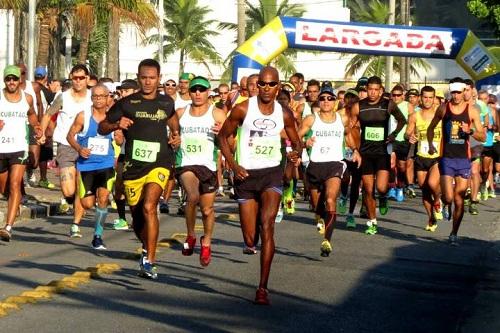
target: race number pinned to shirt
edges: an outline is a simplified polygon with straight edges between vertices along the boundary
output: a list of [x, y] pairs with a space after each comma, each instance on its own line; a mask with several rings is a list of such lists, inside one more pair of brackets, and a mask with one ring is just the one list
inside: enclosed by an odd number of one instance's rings
[[150, 142], [139, 140], [134, 140], [133, 142], [132, 155], [132, 159], [143, 162], [147, 162], [151, 163], [156, 161], [157, 157], [157, 154], [160, 150], [160, 142]]
[[88, 140], [88, 149], [92, 150], [91, 151], [91, 154], [98, 155], [108, 155], [109, 149], [109, 140], [105, 138], [91, 137]]
[[198, 138], [188, 137], [185, 139], [185, 143], [184, 144], [183, 142], [185, 154], [186, 153], [190, 155], [200, 155], [204, 153], [207, 149], [207, 140], [205, 140]]
[[383, 141], [384, 139], [384, 128], [380, 127], [366, 127], [364, 132], [364, 137], [366, 141]]
[[250, 148], [251, 156], [252, 158], [260, 160], [281, 160], [280, 141], [277, 146], [275, 138], [258, 137], [254, 137]]

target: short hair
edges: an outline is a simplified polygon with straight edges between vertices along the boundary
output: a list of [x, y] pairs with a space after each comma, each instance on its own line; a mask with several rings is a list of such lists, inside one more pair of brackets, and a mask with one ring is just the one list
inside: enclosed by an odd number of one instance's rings
[[94, 90], [97, 88], [101, 88], [105, 89], [108, 94], [110, 93], [109, 89], [108, 88], [105, 84], [101, 83], [97, 83], [93, 88], [92, 86], [91, 92], [94, 93]]
[[424, 92], [433, 92], [431, 93], [435, 94], [435, 88], [431, 86], [427, 85], [423, 87], [422, 86], [420, 93], [420, 95], [423, 95]]
[[[219, 91], [221, 87], [225, 87], [229, 89], [228, 90], [230, 89], [229, 85], [225, 83], [221, 83], [220, 85], [219, 83], [218, 89], [219, 87]], [[230, 83], [232, 84], [235, 82]]]
[[341, 94], [345, 94], [347, 92], [344, 90], [338, 90], [337, 95], [337, 96]]
[[314, 86], [318, 86], [319, 89], [320, 85], [320, 82], [314, 79], [312, 79], [308, 81], [307, 86], [307, 87]]
[[489, 94], [488, 91], [487, 91], [483, 89], [479, 90], [477, 94], [479, 95], [477, 96], [484, 94]]
[[259, 76], [259, 75], [258, 73], [254, 73], [254, 74], [249, 75], [247, 79], [247, 83], [248, 81], [248, 80], [256, 78], [260, 77]]
[[463, 82], [464, 83], [468, 86], [472, 87], [472, 89], [475, 85], [473, 80], [469, 79], [464, 79]]
[[79, 71], [84, 71], [86, 76], [90, 74], [90, 72], [86, 65], [82, 64], [78, 64], [74, 66], [73, 66], [70, 72], [70, 74], [72, 74]]
[[404, 90], [403, 86], [402, 86], [398, 84], [396, 85], [392, 88], [391, 92], [395, 91], [399, 91], [404, 92]]
[[297, 77], [298, 79], [303, 81], [304, 79], [304, 75], [302, 73], [296, 72], [298, 73], [294, 73], [291, 77]]
[[291, 97], [290, 92], [284, 89], [281, 89], [278, 94], [278, 96], [281, 95], [285, 95], [290, 101], [291, 99]]
[[376, 84], [382, 86], [382, 82], [380, 77], [376, 76], [370, 76], [372, 77], [368, 78], [367, 85], [372, 84]]
[[103, 77], [99, 79], [98, 82], [99, 83], [104, 83], [108, 82], [110, 83], [114, 83], [114, 80], [108, 77]]
[[158, 75], [161, 72], [160, 65], [156, 60], [148, 58], [141, 61], [138, 66], [138, 72], [140, 72], [141, 68], [144, 67], [152, 67], [156, 68]]
[[451, 79], [450, 78], [449, 83], [465, 83], [463, 78], [459, 77], [456, 77]]
[[93, 80], [98, 81], [98, 79], [97, 75], [93, 74], [90, 74], [89, 76], [89, 80]]

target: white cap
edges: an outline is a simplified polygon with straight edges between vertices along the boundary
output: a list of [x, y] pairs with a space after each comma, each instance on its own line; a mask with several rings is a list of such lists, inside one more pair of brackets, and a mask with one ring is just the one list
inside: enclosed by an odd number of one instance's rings
[[454, 82], [449, 84], [449, 89], [450, 93], [453, 92], [458, 91], [463, 92], [466, 86], [465, 83], [461, 82]]

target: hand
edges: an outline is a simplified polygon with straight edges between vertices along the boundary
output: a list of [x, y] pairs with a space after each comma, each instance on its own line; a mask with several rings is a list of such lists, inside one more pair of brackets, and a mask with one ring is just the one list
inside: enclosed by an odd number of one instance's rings
[[33, 126], [35, 133], [35, 138], [39, 139], [40, 138], [42, 137], [43, 133], [43, 132], [40, 125], [37, 125]]
[[464, 133], [468, 135], [470, 134], [470, 124], [465, 122], [462, 122], [461, 127], [461, 128], [463, 132]]
[[429, 145], [428, 152], [429, 155], [432, 155], [436, 153], [436, 149], [433, 144], [434, 143], [430, 143]]
[[409, 143], [412, 144], [418, 143], [416, 142], [418, 141], [416, 136], [414, 135], [416, 134], [411, 134], [408, 139]]
[[295, 164], [300, 157], [298, 152], [296, 151], [291, 151], [287, 153], [287, 159], [291, 162]]
[[5, 124], [3, 120], [0, 120], [0, 130], [2, 130]]
[[46, 136], [42, 133], [40, 137], [37, 140], [37, 144], [42, 145], [46, 143]]
[[396, 160], [397, 162], [396, 154], [393, 152], [392, 151], [390, 158], [390, 168], [393, 169], [396, 167]]
[[245, 168], [242, 167], [238, 165], [234, 165], [232, 169], [233, 171], [234, 177], [237, 179], [242, 180], [246, 179], [249, 175]]
[[86, 159], [90, 157], [91, 153], [91, 150], [87, 148], [81, 147], [80, 148], [78, 151], [78, 152], [81, 157]]
[[390, 134], [387, 138], [385, 143], [388, 144], [394, 142], [396, 137], [392, 134]]
[[360, 168], [362, 162], [362, 158], [357, 149], [353, 151], [352, 157], [352, 161], [356, 163], [357, 163], [357, 168]]
[[306, 139], [306, 144], [305, 142], [307, 148], [312, 148], [315, 142], [315, 137], [313, 137], [309, 138], [307, 141]]
[[218, 122], [215, 122], [213, 126], [212, 125], [211, 130], [215, 135], [219, 135], [218, 134], [222, 126], [222, 123]]
[[125, 117], [121, 117], [119, 123], [119, 128], [124, 130], [128, 130], [129, 127], [133, 125], [134, 122], [130, 119]]
[[171, 132], [168, 142], [171, 146], [171, 147], [175, 149], [179, 147], [181, 143], [181, 139], [179, 133], [177, 132]]

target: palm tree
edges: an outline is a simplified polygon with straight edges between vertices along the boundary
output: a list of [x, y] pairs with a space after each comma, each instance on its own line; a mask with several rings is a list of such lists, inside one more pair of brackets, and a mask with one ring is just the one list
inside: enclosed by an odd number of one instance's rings
[[[367, 2], [364, 0], [353, 0], [348, 2], [348, 6], [351, 11], [353, 21], [374, 23], [379, 24], [386, 24], [389, 16], [389, 8], [387, 3], [379, 0], [371, 0]], [[357, 54], [347, 63], [345, 70], [345, 78], [350, 78], [363, 69], [362, 76], [369, 76], [376, 75], [382, 78], [385, 78], [385, 67], [386, 57], [373, 55]], [[419, 77], [421, 72], [419, 69], [430, 70], [431, 67], [428, 62], [421, 58], [411, 58], [410, 63], [410, 71], [412, 75]], [[394, 72], [401, 73], [401, 57], [395, 57], [393, 68]], [[401, 23], [400, 16], [396, 14], [395, 21], [396, 24]], [[399, 12], [397, 9], [395, 13]]]
[[[212, 11], [207, 7], [199, 6], [198, 0], [172, 0], [164, 2], [164, 8], [165, 16], [163, 21], [165, 32], [163, 39], [163, 56], [166, 57], [178, 51], [179, 51], [179, 76], [184, 72], [186, 59], [190, 59], [202, 63], [211, 74], [209, 63], [218, 64], [222, 63], [222, 58], [210, 41], [210, 37], [220, 35], [216, 30], [211, 30], [211, 26], [217, 22], [214, 20], [209, 20], [205, 17]], [[158, 44], [159, 40], [159, 35], [155, 34], [146, 39], [145, 43], [152, 44]]]
[[[245, 36], [247, 40], [277, 16], [283, 16], [302, 17], [306, 10], [301, 4], [290, 4], [288, 0], [283, 0], [278, 3], [278, 0], [259, 0], [258, 5], [254, 5], [247, 0], [245, 0], [246, 6], [247, 6], [246, 13], [247, 18]], [[276, 67], [282, 72], [289, 74], [296, 72], [294, 61], [296, 58], [297, 50], [292, 49], [288, 49], [273, 60], [271, 64]], [[232, 68], [232, 59], [234, 55], [234, 50], [226, 60], [227, 68], [223, 75], [223, 78], [229, 78]], [[233, 23], [221, 22], [218, 27], [237, 31], [237, 25]]]

